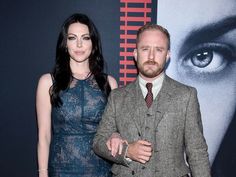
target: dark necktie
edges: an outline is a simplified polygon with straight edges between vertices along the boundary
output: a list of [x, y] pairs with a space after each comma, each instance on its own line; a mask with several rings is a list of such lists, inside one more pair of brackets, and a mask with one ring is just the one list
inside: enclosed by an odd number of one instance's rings
[[146, 85], [148, 92], [145, 98], [146, 104], [148, 108], [152, 105], [153, 99], [152, 86], [153, 86], [152, 83], [147, 83]]

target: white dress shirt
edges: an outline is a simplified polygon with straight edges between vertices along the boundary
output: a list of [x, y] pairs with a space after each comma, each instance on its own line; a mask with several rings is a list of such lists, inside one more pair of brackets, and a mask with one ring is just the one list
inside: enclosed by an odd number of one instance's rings
[[144, 98], [146, 97], [147, 93], [148, 92], [146, 87], [146, 83], [152, 83], [153, 85], [152, 90], [153, 96], [153, 100], [155, 99], [159, 92], [162, 86], [165, 74], [164, 73], [163, 71], [154, 81], [150, 82], [148, 82], [145, 80], [140, 76], [138, 76], [139, 82], [140, 87]]

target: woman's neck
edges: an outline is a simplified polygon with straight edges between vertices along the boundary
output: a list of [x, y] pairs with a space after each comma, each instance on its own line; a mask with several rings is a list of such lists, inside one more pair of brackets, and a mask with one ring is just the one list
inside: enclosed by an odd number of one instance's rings
[[72, 73], [72, 74], [85, 75], [89, 73], [90, 73], [89, 63], [88, 60], [84, 62], [80, 63], [76, 62], [72, 60], [70, 60], [70, 66]]
[[88, 78], [91, 74], [90, 70], [89, 72], [79, 73], [72, 73], [72, 76], [77, 79], [82, 80], [84, 80]]

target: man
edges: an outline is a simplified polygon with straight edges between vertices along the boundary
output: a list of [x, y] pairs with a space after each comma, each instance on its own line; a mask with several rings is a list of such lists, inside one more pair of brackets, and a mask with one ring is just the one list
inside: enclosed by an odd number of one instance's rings
[[[171, 79], [164, 72], [165, 65], [170, 56], [170, 37], [168, 31], [159, 25], [153, 24], [146, 24], [138, 30], [137, 37], [136, 48], [134, 51], [134, 56], [139, 72], [138, 78], [133, 82], [122, 88], [117, 89], [111, 92], [108, 103], [101, 122], [94, 140], [94, 150], [97, 154], [115, 162], [112, 168], [113, 175], [124, 177], [134, 176], [143, 177], [175, 177], [188, 176], [189, 173], [194, 177], [210, 177], [210, 168], [206, 143], [203, 134], [201, 118], [197, 96], [196, 89], [182, 84]], [[122, 149], [122, 152], [113, 156], [106, 145], [109, 138], [114, 133], [119, 133], [125, 142]], [[147, 90], [146, 85], [150, 85], [151, 82], [152, 87]]]

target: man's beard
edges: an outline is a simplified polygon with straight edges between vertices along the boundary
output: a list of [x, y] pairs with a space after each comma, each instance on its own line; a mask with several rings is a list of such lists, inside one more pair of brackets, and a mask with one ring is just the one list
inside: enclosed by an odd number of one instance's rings
[[[144, 76], [148, 78], [153, 78], [157, 76], [163, 71], [163, 67], [160, 66], [157, 62], [153, 61], [148, 61], [144, 62], [142, 65], [139, 63], [137, 63], [138, 68], [140, 73]], [[145, 67], [145, 65], [152, 65], [156, 67], [151, 67], [151, 66], [148, 68], [144, 69]]]

